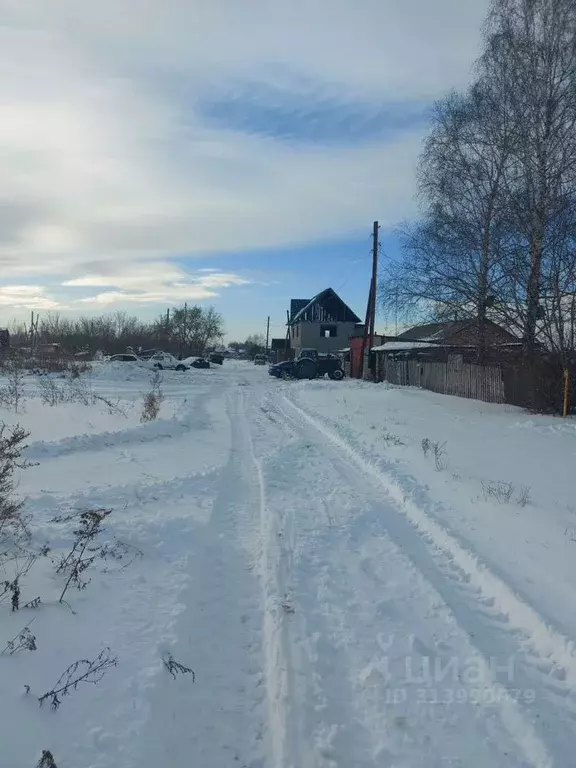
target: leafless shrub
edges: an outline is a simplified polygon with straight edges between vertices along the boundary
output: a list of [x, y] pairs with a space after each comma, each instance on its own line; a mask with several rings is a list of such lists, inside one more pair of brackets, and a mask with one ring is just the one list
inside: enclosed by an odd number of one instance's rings
[[430, 452], [434, 457], [436, 471], [440, 471], [446, 468], [445, 455], [447, 442], [441, 443], [432, 441], [428, 438], [424, 438], [421, 442], [421, 447], [425, 458], [427, 458]]
[[144, 423], [155, 420], [158, 416], [161, 406], [161, 402], [158, 396], [152, 392], [148, 392], [143, 399], [143, 407], [141, 417], [141, 422]]
[[23, 608], [26, 609], [26, 608], [33, 609], [38, 608], [41, 603], [41, 597], [37, 596], [30, 601], [25, 604], [24, 604]]
[[120, 405], [120, 400], [113, 401], [101, 395], [95, 393], [92, 389], [90, 382], [80, 377], [79, 369], [74, 369], [69, 378], [57, 381], [50, 377], [42, 376], [37, 380], [40, 397], [43, 403], [52, 407], [66, 403], [78, 402], [86, 406], [92, 406], [103, 403], [111, 414], [126, 416], [126, 412]]
[[69, 695], [72, 690], [76, 690], [80, 683], [86, 683], [97, 684], [105, 675], [110, 668], [117, 666], [118, 658], [111, 655], [110, 647], [105, 647], [93, 661], [85, 659], [79, 660], [70, 665], [59, 678], [53, 688], [39, 697], [40, 707], [48, 700], [52, 709], [57, 710], [61, 704], [61, 699], [65, 696]]
[[143, 396], [143, 407], [140, 421], [144, 423], [153, 421], [158, 417], [164, 397], [161, 387], [162, 377], [159, 371], [155, 371], [151, 378], [151, 390]]
[[78, 514], [79, 525], [73, 532], [75, 537], [71, 550], [65, 557], [63, 556], [56, 570], [57, 574], [64, 574], [68, 577], [59, 599], [61, 603], [71, 583], [79, 590], [85, 589], [90, 580], [85, 578], [84, 574], [94, 562], [96, 558], [101, 556], [104, 545], [94, 545], [96, 541], [103, 531], [102, 523], [111, 514], [111, 510], [98, 509], [84, 511]]
[[102, 403], [107, 406], [108, 412], [112, 415], [120, 415], [127, 418], [126, 410], [120, 405], [120, 399], [113, 401], [100, 395], [93, 394], [93, 400], [94, 404], [98, 402]]
[[26, 521], [22, 514], [23, 502], [14, 498], [15, 483], [14, 474], [17, 469], [24, 469], [32, 465], [22, 455], [26, 447], [26, 440], [30, 434], [18, 425], [8, 429], [4, 423], [0, 423], [0, 543], [8, 537], [12, 539], [19, 539], [28, 534]]
[[163, 657], [163, 663], [165, 667], [175, 680], [178, 674], [192, 674], [192, 681], [195, 682], [195, 674], [193, 670], [189, 668], [174, 660], [174, 659], [171, 653], [166, 653]]
[[510, 483], [497, 481], [495, 482], [482, 482], [482, 488], [485, 499], [487, 500], [491, 498], [502, 504], [510, 503], [514, 492], [514, 486]]
[[73, 520], [79, 520], [80, 516], [83, 513], [77, 511], [69, 514], [60, 514], [53, 516], [51, 519], [50, 517], [48, 522], [53, 523], [61, 523], [70, 522]]
[[387, 445], [402, 446], [406, 444], [397, 436], [389, 432], [385, 429], [383, 433], [382, 437], [384, 441]]
[[61, 404], [67, 401], [67, 393], [65, 387], [57, 383], [52, 377], [43, 376], [38, 378], [37, 384], [41, 401], [44, 404], [53, 407]]
[[37, 765], [37, 768], [59, 768], [56, 764], [52, 753], [48, 750], [43, 750], [40, 760]]
[[24, 369], [22, 363], [19, 358], [11, 357], [6, 360], [4, 367], [4, 373], [7, 378], [6, 384], [0, 388], [0, 405], [9, 408], [17, 413], [22, 410], [25, 400], [25, 393], [24, 388], [25, 380]]
[[523, 507], [528, 506], [531, 502], [531, 490], [530, 486], [521, 486], [516, 497], [516, 502], [519, 506]]
[[67, 379], [67, 385], [69, 392], [69, 402], [78, 402], [87, 406], [95, 405], [95, 400], [90, 382], [78, 377]]
[[100, 559], [111, 559], [120, 562], [128, 559], [121, 567], [115, 570], [123, 570], [129, 567], [135, 560], [143, 557], [144, 553], [136, 546], [122, 540], [115, 538], [112, 542], [104, 545], [100, 548], [99, 555]]
[[432, 444], [432, 449], [434, 457], [436, 471], [440, 471], [445, 469], [446, 465], [444, 457], [445, 455], [446, 442], [442, 443], [442, 444], [436, 442]]
[[33, 651], [37, 651], [36, 638], [29, 628], [30, 624], [35, 620], [33, 618], [13, 639], [8, 641], [6, 645], [0, 654], [1, 655], [8, 653], [8, 655], [13, 655], [23, 650]]
[[[108, 541], [97, 541], [105, 531], [103, 523], [113, 511], [100, 509], [76, 512], [66, 515], [58, 515], [52, 518], [49, 522], [58, 523], [77, 521], [77, 528], [73, 531], [74, 537], [72, 547], [66, 556], [61, 557], [56, 568], [56, 573], [63, 574], [68, 577], [60, 598], [60, 602], [65, 602], [63, 598], [71, 585], [80, 590], [85, 589], [90, 580], [85, 577], [85, 572], [98, 561], [105, 561], [112, 560], [123, 565], [113, 570], [120, 571], [126, 569], [137, 559], [143, 557], [144, 553], [136, 546], [115, 537]], [[102, 572], [108, 572], [106, 567]]]
[[287, 593], [283, 599], [281, 605], [285, 613], [291, 614], [295, 614], [295, 609], [291, 599]]
[[90, 380], [76, 378], [78, 379], [71, 379], [68, 384], [71, 394], [71, 400], [87, 406], [93, 406], [99, 404], [104, 404], [112, 415], [119, 415], [126, 416], [126, 412], [120, 405], [120, 400], [113, 401], [93, 391]]
[[29, 572], [39, 556], [38, 553], [25, 553], [23, 556], [19, 554], [5, 554], [2, 563], [3, 570], [11, 570], [10, 578], [0, 581], [0, 604], [9, 597], [10, 598], [11, 606], [13, 612], [18, 611], [20, 607], [20, 599], [22, 580]]

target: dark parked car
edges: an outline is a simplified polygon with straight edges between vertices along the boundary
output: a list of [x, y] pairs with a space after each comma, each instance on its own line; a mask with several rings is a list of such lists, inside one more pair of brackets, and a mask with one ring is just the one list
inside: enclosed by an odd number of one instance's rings
[[202, 358], [199, 358], [190, 363], [191, 367], [199, 369], [209, 369], [210, 367], [210, 363], [209, 361]]
[[224, 355], [220, 353], [215, 352], [211, 352], [209, 356], [209, 361], [216, 364], [221, 365], [223, 364], [224, 360]]
[[270, 366], [269, 370], [269, 374], [278, 378], [291, 379], [314, 379], [328, 375], [330, 379], [338, 381], [344, 379], [344, 371], [340, 359], [332, 355], [321, 355], [315, 350], [304, 350], [297, 360], [289, 361], [284, 361]]

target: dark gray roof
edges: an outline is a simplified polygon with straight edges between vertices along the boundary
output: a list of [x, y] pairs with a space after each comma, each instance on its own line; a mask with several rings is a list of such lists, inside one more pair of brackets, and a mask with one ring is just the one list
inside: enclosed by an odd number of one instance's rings
[[[317, 302], [324, 306], [328, 303], [337, 304], [343, 309], [346, 316], [346, 322], [361, 323], [360, 319], [343, 301], [332, 288], [328, 288], [318, 294], [297, 310], [296, 314], [291, 314], [291, 318], [290, 323], [293, 324], [298, 321], [306, 312], [309, 308]], [[291, 300], [291, 310], [294, 303], [302, 300]]]
[[456, 321], [440, 323], [432, 323], [413, 327], [397, 336], [395, 340], [417, 341], [436, 341], [440, 342], [449, 337], [454, 333], [471, 325], [472, 320], [464, 320], [462, 321]]
[[290, 303], [290, 319], [293, 320], [296, 314], [297, 314], [305, 307], [309, 304], [310, 300], [308, 299], [292, 299]]
[[[464, 320], [439, 323], [432, 323], [416, 326], [411, 328], [394, 338], [394, 341], [420, 341], [441, 344], [451, 339], [455, 334], [476, 324], [477, 320], [473, 318], [469, 318]], [[499, 331], [502, 338], [508, 337], [510, 343], [520, 343], [521, 339], [516, 338], [512, 333], [489, 319], [486, 319], [486, 324]], [[501, 341], [500, 344], [508, 342]]]

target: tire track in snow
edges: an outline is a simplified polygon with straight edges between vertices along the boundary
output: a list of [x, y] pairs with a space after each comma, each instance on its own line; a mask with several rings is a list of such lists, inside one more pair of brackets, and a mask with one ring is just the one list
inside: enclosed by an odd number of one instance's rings
[[[295, 496], [291, 488], [288, 493], [291, 498], [286, 499], [282, 480], [284, 473], [278, 430], [286, 437], [286, 423], [282, 420], [277, 421], [266, 409], [255, 404], [248, 424], [258, 427], [257, 438], [264, 438], [265, 456], [258, 458], [251, 434], [251, 456], [260, 491], [261, 547], [261, 574], [264, 597], [264, 614], [263, 619], [265, 664], [268, 695], [268, 712], [273, 768], [367, 768], [375, 763], [368, 757], [367, 736], [355, 719], [350, 707], [351, 691], [349, 683], [337, 661], [341, 652], [330, 645], [329, 632], [313, 602], [305, 606], [304, 596], [311, 585], [298, 583], [297, 572], [308, 543], [299, 527], [300, 507], [294, 508]], [[326, 509], [322, 504], [322, 516], [326, 519]], [[267, 450], [271, 441], [274, 446], [273, 452]], [[296, 433], [288, 427], [291, 436]]]
[[303, 419], [326, 438], [336, 449], [349, 458], [361, 473], [366, 475], [384, 491], [394, 504], [429, 541], [461, 570], [467, 577], [472, 585], [506, 617], [511, 628], [520, 632], [536, 656], [553, 661], [557, 668], [565, 673], [564, 677], [571, 686], [576, 688], [576, 643], [547, 625], [534, 609], [519, 598], [504, 581], [496, 576], [470, 551], [463, 546], [440, 524], [408, 498], [404, 490], [393, 480], [367, 461], [342, 438], [286, 397], [285, 401]]
[[175, 659], [193, 668], [197, 676], [194, 684], [188, 674], [173, 680], [159, 664], [157, 685], [152, 695], [151, 710], [142, 745], [131, 766], [141, 768], [156, 768], [161, 765], [218, 768], [228, 765], [240, 768], [265, 768], [264, 687], [261, 666], [260, 587], [250, 556], [251, 540], [258, 525], [256, 496], [241, 397], [232, 395], [225, 399], [231, 432], [228, 461], [221, 470], [212, 487], [214, 495], [210, 520], [190, 533], [187, 571], [188, 583], [180, 598], [182, 609], [159, 648], [159, 655], [169, 650]]
[[[278, 551], [279, 532], [278, 522], [268, 514], [265, 480], [262, 463], [256, 456], [254, 444], [246, 413], [243, 408], [242, 420], [248, 436], [250, 457], [257, 482], [259, 494], [260, 541], [260, 574], [263, 597], [263, 643], [264, 663], [267, 691], [269, 737], [273, 768], [285, 768], [288, 752], [295, 759], [294, 746], [288, 745], [289, 733], [288, 723], [291, 700], [294, 695], [294, 661], [291, 654], [288, 619], [283, 613], [281, 596], [286, 590], [286, 572], [285, 559]], [[299, 756], [294, 765], [299, 765]]]
[[[505, 633], [512, 651], [518, 651], [518, 639], [510, 629], [522, 632], [523, 636], [529, 635], [532, 647], [540, 662], [552, 658], [559, 667], [567, 662], [569, 674], [573, 659], [568, 641], [555, 635], [528, 606], [521, 603], [506, 586], [490, 573], [421, 510], [405, 499], [403, 493], [337, 435], [308, 413], [287, 398], [282, 399], [292, 412], [288, 413], [276, 402], [275, 407], [284, 418], [309, 436], [321, 436], [326, 442], [327, 450], [340, 465], [342, 473], [363, 495], [376, 487], [384, 491], [396, 512], [394, 519], [383, 515], [382, 526], [425, 577], [455, 611], [455, 619], [472, 635], [472, 642], [484, 658], [490, 658], [482, 641], [482, 632], [486, 627], [470, 607], [470, 600], [477, 600], [477, 594], [458, 595], [453, 586], [447, 585], [446, 578], [462, 581], [462, 573], [479, 594], [493, 601], [496, 608], [504, 613], [509, 631]], [[552, 717], [561, 714], [558, 740], [559, 762], [554, 762], [537, 727], [525, 716], [508, 688], [520, 688], [517, 677], [513, 686], [499, 683], [487, 661], [484, 673], [487, 680], [493, 679], [501, 715], [510, 733], [523, 750], [530, 765], [540, 768], [549, 768], [554, 765], [563, 766], [574, 732], [574, 725], [569, 716], [558, 709], [555, 713], [545, 709], [550, 696], [541, 688], [539, 693], [545, 702], [543, 711]], [[444, 559], [444, 572], [440, 573], [429, 549], [430, 543]], [[491, 648], [496, 657], [504, 658], [497, 643]], [[567, 691], [558, 696], [560, 703], [566, 702]], [[535, 683], [527, 674], [523, 680], [527, 685]], [[548, 725], [544, 721], [541, 725], [545, 730]], [[537, 711], [535, 717], [537, 722], [540, 715]], [[455, 573], [454, 565], [460, 573]], [[525, 654], [521, 644], [519, 649]]]

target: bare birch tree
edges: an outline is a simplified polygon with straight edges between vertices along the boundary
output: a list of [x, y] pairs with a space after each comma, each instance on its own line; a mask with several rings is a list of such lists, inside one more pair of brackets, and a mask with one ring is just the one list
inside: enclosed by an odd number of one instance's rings
[[419, 190], [424, 212], [423, 219], [403, 231], [404, 260], [392, 272], [383, 290], [402, 298], [405, 307], [426, 308], [441, 317], [473, 317], [477, 321], [479, 357], [483, 358], [486, 345], [487, 310], [493, 305], [500, 292], [504, 274], [501, 263], [505, 211], [504, 176], [511, 148], [512, 132], [493, 83], [482, 78], [464, 95], [453, 93], [436, 104], [432, 116], [432, 130], [425, 144], [419, 167]]
[[540, 343], [560, 354], [565, 363], [576, 353], [576, 4], [572, 0], [493, 0], [484, 31], [485, 49], [476, 67], [477, 80], [466, 94], [452, 94], [435, 105], [431, 129], [421, 158], [419, 184], [423, 218], [403, 232], [404, 257], [392, 270], [382, 288], [387, 301], [392, 297], [404, 309], [435, 316], [468, 316], [477, 319], [480, 358], [484, 347], [486, 318], [496, 319], [523, 338], [528, 359], [533, 357]]
[[500, 77], [502, 102], [506, 104], [514, 126], [513, 151], [506, 172], [507, 195], [513, 216], [510, 237], [509, 268], [509, 296], [516, 316], [521, 319], [527, 354], [533, 356], [539, 336], [539, 321], [546, 321], [546, 297], [560, 289], [557, 284], [566, 270], [561, 260], [571, 252], [567, 242], [575, 236], [572, 224], [576, 177], [576, 3], [572, 0], [493, 0], [486, 28], [486, 49], [479, 65], [487, 75], [496, 70]]

